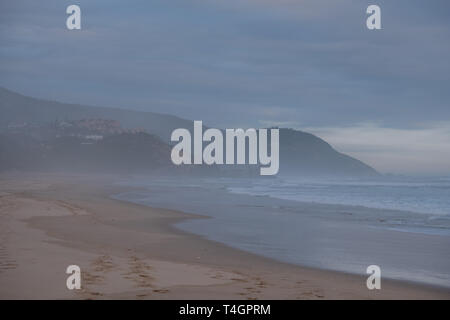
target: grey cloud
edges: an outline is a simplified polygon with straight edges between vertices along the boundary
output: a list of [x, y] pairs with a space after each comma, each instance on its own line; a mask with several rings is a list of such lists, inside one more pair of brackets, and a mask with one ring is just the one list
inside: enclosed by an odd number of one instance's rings
[[399, 129], [414, 128], [422, 123], [450, 119], [449, 97], [450, 69], [450, 13], [448, 1], [376, 1], [382, 7], [383, 31], [368, 31], [365, 27], [365, 9], [370, 1], [254, 0], [204, 1], [200, 0], [134, 1], [132, 6], [128, 1], [76, 1], [82, 8], [82, 30], [73, 32], [65, 29], [65, 9], [72, 1], [18, 1], [2, 1], [0, 9], [0, 85], [34, 96], [87, 104], [105, 105], [169, 113], [191, 119], [200, 119], [213, 126], [256, 126], [266, 123], [300, 124], [306, 127], [344, 127], [363, 122], [373, 122]]

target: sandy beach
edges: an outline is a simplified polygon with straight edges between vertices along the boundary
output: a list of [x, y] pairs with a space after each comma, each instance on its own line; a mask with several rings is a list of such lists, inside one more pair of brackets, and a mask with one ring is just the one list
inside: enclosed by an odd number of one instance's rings
[[[387, 280], [383, 280], [381, 290], [367, 290], [366, 278], [337, 272], [319, 270], [282, 263], [235, 249], [174, 228], [173, 224], [184, 219], [201, 219], [206, 218], [176, 211], [152, 208], [114, 199], [109, 196], [125, 191], [123, 187], [113, 185], [116, 177], [101, 176], [97, 177], [79, 175], [10, 174], [0, 176], [0, 299], [450, 299], [450, 291], [440, 288]], [[65, 269], [70, 265], [78, 265], [81, 269], [83, 287], [79, 290], [67, 290]]]

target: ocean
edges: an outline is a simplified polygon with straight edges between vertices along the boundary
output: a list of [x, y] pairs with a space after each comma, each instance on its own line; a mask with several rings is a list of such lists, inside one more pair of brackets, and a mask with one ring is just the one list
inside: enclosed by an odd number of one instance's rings
[[190, 179], [153, 178], [140, 176], [118, 183], [123, 185], [143, 188], [139, 191], [126, 192], [113, 197], [150, 206], [204, 215], [213, 219], [188, 219], [176, 224], [178, 228], [230, 246], [292, 264], [364, 275], [367, 267], [374, 264], [380, 266], [383, 276], [387, 278], [430, 284], [450, 288], [450, 178], [432, 178], [386, 177], [374, 179], [311, 179], [277, 178], [238, 179], [224, 178]]
[[231, 192], [250, 195], [263, 196], [309, 203], [345, 205], [379, 209], [386, 209], [396, 211], [403, 211], [422, 214], [421, 219], [417, 219], [420, 215], [411, 216], [409, 220], [407, 215], [404, 220], [399, 219], [399, 214], [389, 211], [390, 215], [380, 212], [379, 219], [386, 219], [385, 227], [393, 227], [406, 232], [421, 232], [433, 234], [440, 234], [450, 236], [450, 178], [426, 178], [390, 177], [392, 178], [362, 179], [274, 179], [270, 181], [261, 181], [255, 180], [249, 183], [232, 185], [227, 189]]

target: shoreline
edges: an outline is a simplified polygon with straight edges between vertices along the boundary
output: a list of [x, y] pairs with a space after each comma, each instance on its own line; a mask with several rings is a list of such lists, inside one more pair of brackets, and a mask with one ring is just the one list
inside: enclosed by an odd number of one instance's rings
[[[257, 258], [268, 260], [271, 262], [296, 268], [306, 269], [312, 271], [329, 272], [339, 274], [345, 276], [356, 277], [361, 278], [363, 282], [369, 275], [366, 276], [355, 273], [310, 266], [287, 262], [241, 249], [213, 239], [210, 239], [205, 236], [188, 231], [180, 227], [176, 226], [176, 224], [193, 219], [214, 219], [214, 217], [203, 215], [186, 212], [179, 210], [173, 210], [165, 208], [147, 206], [147, 205], [135, 203], [134, 202], [120, 199], [112, 198], [112, 199], [123, 202], [130, 203], [146, 207], [155, 210], [173, 211], [187, 216], [176, 219], [168, 225], [170, 232], [179, 232], [188, 236], [198, 237], [202, 240], [212, 242], [219, 246], [223, 246], [229, 249], [238, 251], [244, 254], [259, 257]], [[442, 285], [436, 285], [423, 282], [408, 280], [402, 280], [384, 277], [383, 280], [401, 285], [422, 287], [433, 290], [433, 289], [445, 291], [449, 291], [449, 300], [450, 298], [450, 288]]]
[[[208, 238], [206, 236], [185, 230], [181, 226], [177, 226], [177, 224], [196, 219], [214, 219], [214, 217], [200, 214], [196, 214], [179, 210], [174, 210], [161, 207], [154, 207], [127, 200], [115, 198], [116, 195], [110, 195], [110, 198], [121, 202], [134, 204], [155, 210], [159, 210], [176, 212], [184, 216], [176, 219], [168, 225], [168, 230], [175, 233], [179, 232], [188, 236], [193, 236], [198, 237], [203, 240], [212, 242], [218, 245], [250, 255], [253, 255], [263, 259], [267, 259], [276, 263], [283, 264], [294, 267], [298, 267], [304, 269], [335, 273], [350, 276], [360, 277], [364, 280], [366, 276], [355, 273], [312, 266], [302, 265], [284, 261], [242, 249], [233, 246], [223, 242]], [[408, 280], [402, 280], [385, 277], [383, 281], [386, 281], [413, 286], [418, 286], [426, 288], [448, 291], [450, 292], [450, 288], [443, 285], [430, 284], [423, 282]], [[138, 186], [137, 189], [141, 189]]]
[[[383, 216], [387, 214], [384, 210], [352, 206], [302, 203], [282, 199], [278, 200], [265, 196], [251, 196], [225, 192], [222, 188], [193, 186], [180, 186], [168, 184], [160, 187], [152, 184], [145, 186], [143, 190], [123, 192], [113, 198], [156, 208], [164, 208], [189, 213], [201, 214], [214, 219], [186, 220], [176, 224], [176, 228], [234, 248], [286, 263], [316, 269], [334, 271], [366, 277], [366, 267], [373, 264], [381, 265], [383, 279], [450, 289], [448, 274], [448, 237], [420, 232], [402, 233], [387, 227]], [[244, 220], [247, 227], [241, 227]], [[411, 251], [411, 246], [418, 247]], [[397, 220], [405, 218], [397, 216]], [[435, 266], [430, 265], [431, 260]]]
[[[2, 226], [7, 226], [9, 239], [5, 239], [2, 254], [3, 260], [13, 261], [9, 268], [1, 267], [0, 275], [0, 299], [48, 299], [104, 299], [108, 298], [131, 299], [450, 299], [450, 290], [432, 286], [395, 280], [382, 279], [382, 289], [370, 291], [365, 287], [366, 278], [358, 275], [294, 265], [240, 250], [180, 229], [173, 225], [178, 222], [206, 217], [172, 210], [154, 208], [109, 197], [124, 190], [129, 191], [134, 188], [110, 185], [116, 177], [95, 177], [84, 175], [4, 175], [0, 177], [4, 182], [0, 190]], [[82, 291], [69, 291], [65, 286], [65, 266], [79, 263], [82, 273]], [[46, 279], [47, 291], [40, 288]]]

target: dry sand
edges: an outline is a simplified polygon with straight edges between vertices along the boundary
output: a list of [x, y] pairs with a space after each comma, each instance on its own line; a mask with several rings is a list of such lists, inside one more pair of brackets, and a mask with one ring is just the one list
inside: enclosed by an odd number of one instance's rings
[[[449, 290], [408, 283], [383, 280], [381, 290], [367, 290], [365, 283], [366, 279], [358, 276], [289, 265], [227, 247], [221, 244], [175, 229], [172, 224], [183, 219], [203, 217], [168, 210], [156, 209], [111, 199], [109, 195], [121, 192], [123, 188], [112, 185], [115, 177], [100, 176], [96, 177], [79, 175], [10, 174], [0, 176], [0, 299], [450, 299]], [[66, 287], [66, 267], [74, 264], [80, 266], [82, 277], [82, 289], [70, 291]]]

